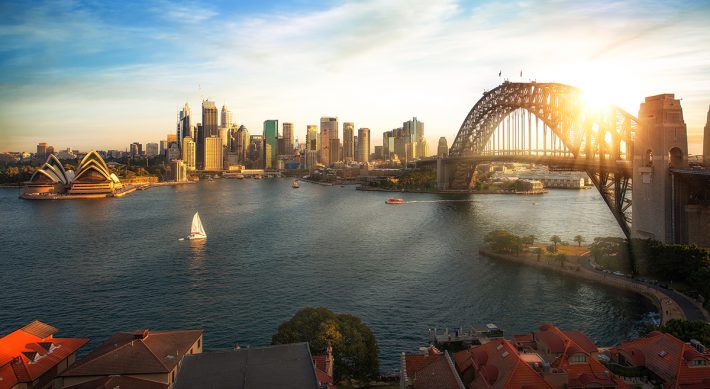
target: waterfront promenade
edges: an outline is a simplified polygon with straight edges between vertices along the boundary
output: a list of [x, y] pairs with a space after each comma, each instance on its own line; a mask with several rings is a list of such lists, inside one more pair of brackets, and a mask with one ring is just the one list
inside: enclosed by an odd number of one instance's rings
[[571, 256], [566, 263], [561, 264], [552, 259], [541, 256], [539, 260], [537, 255], [529, 253], [523, 253], [519, 255], [504, 254], [495, 252], [486, 247], [480, 247], [479, 253], [489, 258], [505, 260], [551, 270], [576, 277], [635, 292], [649, 299], [658, 309], [662, 324], [674, 319], [708, 321], [710, 316], [706, 310], [686, 296], [678, 292], [666, 289], [656, 285], [645, 283], [635, 279], [609, 273], [596, 269], [590, 256], [584, 254]]

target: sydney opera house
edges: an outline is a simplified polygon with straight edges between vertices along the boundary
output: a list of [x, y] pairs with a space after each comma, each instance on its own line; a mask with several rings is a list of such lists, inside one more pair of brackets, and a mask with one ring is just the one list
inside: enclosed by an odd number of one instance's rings
[[54, 155], [50, 155], [45, 164], [34, 173], [24, 188], [22, 197], [28, 199], [69, 197], [86, 198], [114, 196], [122, 190], [123, 186], [116, 175], [111, 173], [106, 163], [96, 151], [92, 150], [82, 159], [76, 170], [65, 170], [62, 164]]

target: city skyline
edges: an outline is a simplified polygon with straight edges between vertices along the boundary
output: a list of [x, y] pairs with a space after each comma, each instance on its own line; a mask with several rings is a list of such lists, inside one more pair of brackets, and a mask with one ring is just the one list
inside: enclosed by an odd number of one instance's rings
[[[700, 154], [710, 92], [710, 81], [706, 76], [710, 60], [707, 20], [710, 6], [699, 1], [668, 5], [661, 2], [605, 2], [590, 6], [546, 2], [507, 4], [453, 1], [392, 3], [362, 2], [230, 4], [216, 2], [175, 5], [155, 2], [137, 12], [130, 4], [86, 6], [69, 3], [41, 3], [28, 7], [2, 6], [9, 18], [0, 24], [4, 39], [3, 86], [0, 96], [0, 132], [5, 140], [1, 151], [33, 150], [36, 143], [45, 141], [59, 149], [123, 149], [132, 142], [149, 143], [174, 132], [178, 110], [187, 101], [194, 110], [204, 98], [230, 106], [236, 122], [257, 133], [267, 118], [294, 123], [294, 136], [304, 139], [307, 125], [329, 115], [372, 129], [372, 144], [381, 144], [381, 134], [399, 126], [401, 118], [419, 116], [427, 122], [427, 139], [431, 145], [442, 135], [452, 142], [466, 113], [486, 89], [493, 88], [503, 80], [560, 82], [588, 89], [593, 97], [606, 97], [635, 116], [645, 96], [672, 92], [682, 100], [691, 154]], [[28, 127], [26, 117], [33, 117], [33, 125]], [[177, 56], [186, 50], [192, 54]]]

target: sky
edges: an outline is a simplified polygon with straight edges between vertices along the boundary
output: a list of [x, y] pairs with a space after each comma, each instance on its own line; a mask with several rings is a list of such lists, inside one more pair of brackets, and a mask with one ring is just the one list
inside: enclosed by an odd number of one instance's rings
[[466, 115], [485, 90], [493, 89], [505, 78], [515, 81], [559, 82], [588, 89], [635, 115], [645, 96], [670, 92], [681, 98], [692, 154], [699, 154], [710, 100], [710, 1], [472, 1], [443, 0], [279, 1], [208, 1], [175, 2], [164, 0], [91, 2], [58, 0], [25, 2], [0, 1], [0, 151], [33, 151], [38, 142], [47, 142], [57, 149], [126, 149], [131, 142], [156, 142], [174, 131], [178, 108], [188, 101], [199, 122], [201, 98], [209, 98], [233, 111], [235, 121], [246, 126], [252, 134], [261, 132], [266, 118], [294, 123], [296, 137], [303, 140], [307, 124], [318, 124], [320, 116], [332, 116], [371, 129], [372, 144], [380, 144], [382, 133], [415, 116], [424, 123], [431, 150], [441, 135], [451, 144]]

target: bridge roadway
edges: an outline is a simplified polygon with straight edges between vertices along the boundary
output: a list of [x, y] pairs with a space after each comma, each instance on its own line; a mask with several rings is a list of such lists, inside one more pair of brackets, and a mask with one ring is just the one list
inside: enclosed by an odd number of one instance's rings
[[[631, 161], [620, 160], [616, 161], [610, 160], [594, 160], [578, 159], [571, 157], [565, 157], [550, 155], [532, 155], [510, 154], [501, 154], [499, 155], [487, 155], [452, 157], [443, 158], [444, 163], [455, 163], [459, 162], [479, 164], [489, 162], [510, 162], [534, 164], [542, 164], [554, 169], [561, 169], [573, 171], [587, 171], [591, 169], [617, 173], [629, 177], [633, 175], [633, 170]], [[415, 165], [419, 167], [436, 165], [438, 158], [426, 158], [414, 162]]]

